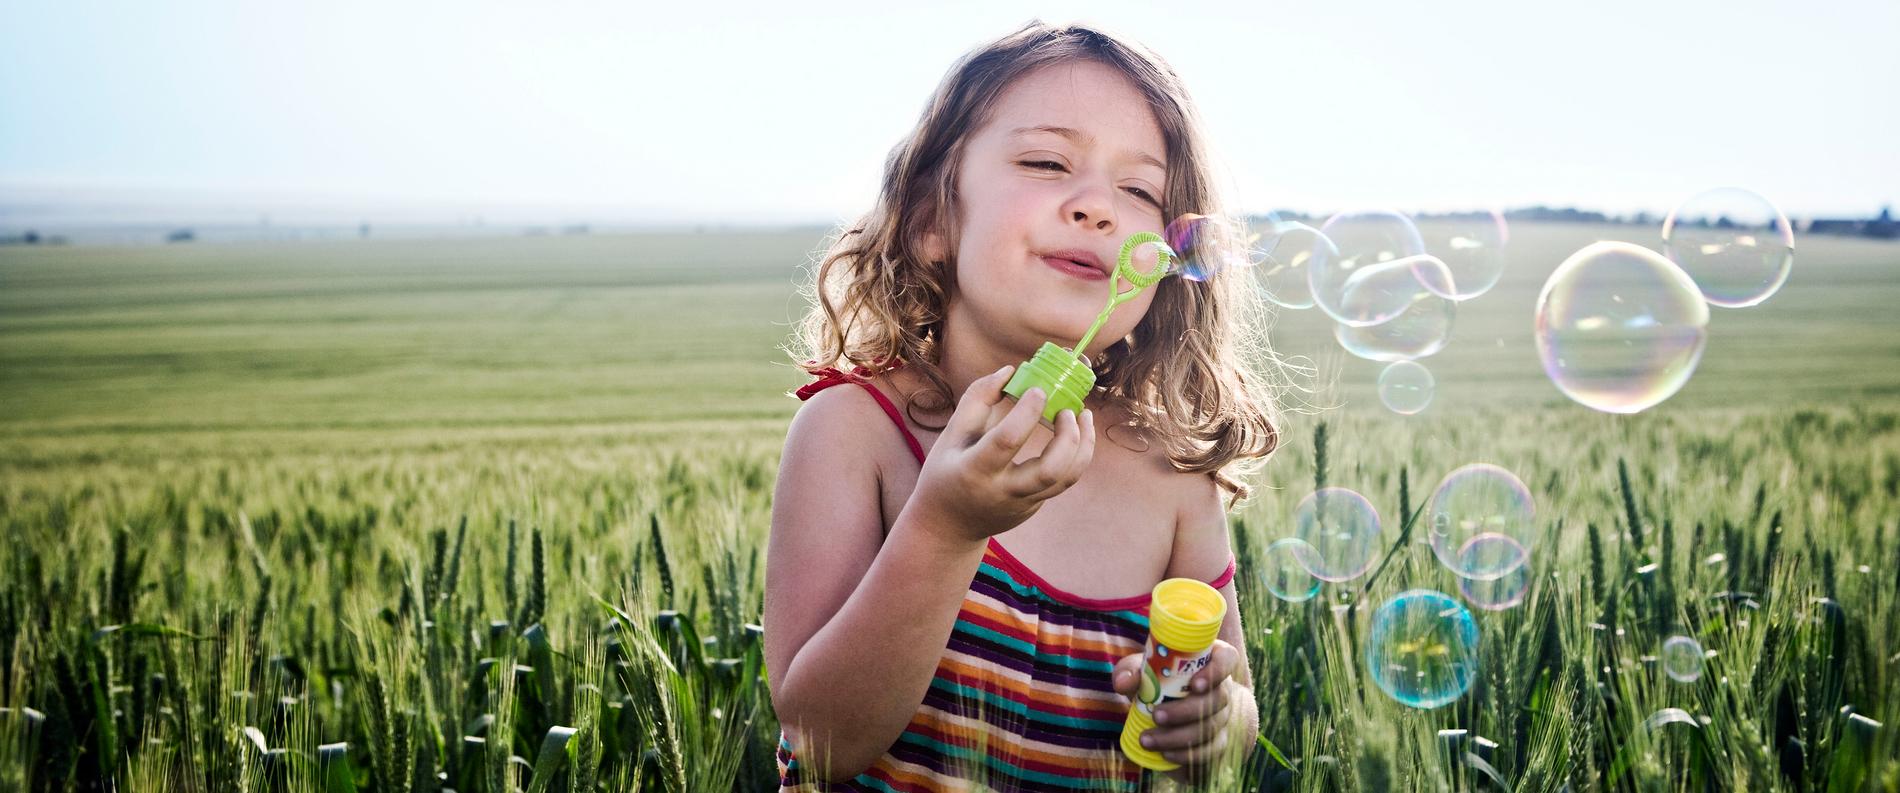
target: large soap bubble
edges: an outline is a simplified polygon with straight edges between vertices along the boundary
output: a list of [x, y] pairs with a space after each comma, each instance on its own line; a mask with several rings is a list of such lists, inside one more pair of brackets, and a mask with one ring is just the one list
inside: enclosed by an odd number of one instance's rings
[[1163, 236], [1169, 248], [1182, 258], [1175, 264], [1182, 278], [1193, 281], [1206, 281], [1223, 271], [1245, 265], [1243, 240], [1235, 223], [1228, 219], [1189, 213], [1176, 218], [1165, 227]]
[[1294, 518], [1295, 534], [1305, 545], [1293, 547], [1295, 556], [1305, 569], [1319, 579], [1335, 583], [1350, 580], [1366, 573], [1372, 565], [1378, 549], [1380, 519], [1376, 510], [1364, 496], [1348, 488], [1328, 487], [1312, 492], [1297, 505]]
[[1745, 307], [1759, 304], [1777, 292], [1789, 276], [1793, 261], [1793, 233], [1790, 223], [1778, 208], [1754, 192], [1738, 188], [1720, 188], [1696, 194], [1674, 209], [1664, 221], [1662, 237], [1667, 255], [1689, 275], [1709, 303], [1724, 307]]
[[[1424, 244], [1414, 223], [1404, 214], [1387, 210], [1362, 210], [1335, 214], [1318, 229], [1332, 242], [1337, 255], [1310, 263], [1308, 274], [1315, 304], [1337, 321], [1354, 326], [1376, 325], [1396, 317], [1409, 305], [1422, 286], [1406, 266], [1374, 269], [1374, 266], [1425, 255]], [[1356, 285], [1353, 303], [1346, 302], [1349, 285]], [[1373, 283], [1361, 283], [1370, 277], [1376, 279]]]
[[1378, 389], [1381, 402], [1386, 408], [1402, 415], [1414, 415], [1424, 410], [1431, 402], [1435, 394], [1435, 379], [1427, 368], [1413, 361], [1399, 361], [1390, 364], [1382, 371], [1378, 380]]
[[1375, 612], [1365, 650], [1366, 669], [1378, 687], [1398, 702], [1415, 708], [1434, 708], [1453, 702], [1468, 690], [1477, 673], [1479, 655], [1477, 627], [1469, 611], [1450, 596], [1433, 590], [1415, 589], [1400, 593]]
[[1258, 261], [1254, 266], [1255, 282], [1263, 298], [1291, 310], [1313, 308], [1314, 300], [1308, 274], [1314, 262], [1328, 262], [1337, 257], [1337, 249], [1327, 237], [1316, 229], [1298, 222], [1275, 222], [1255, 243]]
[[[1478, 463], [1460, 467], [1443, 478], [1431, 497], [1429, 509], [1429, 542], [1438, 560], [1459, 577], [1484, 581], [1499, 579], [1522, 566], [1535, 545], [1534, 506], [1529, 490], [1512, 472], [1493, 464]], [[1487, 538], [1501, 538], [1509, 542], [1487, 542]]]
[[1579, 403], [1603, 412], [1630, 414], [1652, 407], [1676, 393], [1691, 376], [1705, 346], [1708, 308], [1693, 281], [1669, 260], [1641, 246], [1618, 242], [1597, 242], [1576, 252], [1555, 269], [1543, 287], [1536, 304], [1534, 338], [1547, 375], [1563, 393]]
[[1283, 538], [1271, 544], [1264, 555], [1260, 575], [1268, 591], [1277, 598], [1289, 602], [1299, 602], [1311, 599], [1320, 591], [1320, 581], [1309, 572], [1299, 559], [1299, 553], [1311, 552], [1311, 545], [1297, 538]]
[[1384, 362], [1411, 360], [1432, 355], [1442, 350], [1449, 339], [1455, 314], [1455, 302], [1427, 292], [1420, 292], [1403, 312], [1388, 321], [1360, 328], [1336, 322], [1334, 326], [1335, 339], [1346, 352], [1365, 359]]
[[1428, 270], [1418, 273], [1421, 284], [1440, 297], [1456, 301], [1468, 300], [1488, 292], [1499, 281], [1506, 264], [1505, 247], [1509, 239], [1508, 227], [1503, 216], [1494, 210], [1480, 210], [1436, 218], [1419, 226], [1427, 250], [1445, 267], [1448, 277], [1442, 277]]

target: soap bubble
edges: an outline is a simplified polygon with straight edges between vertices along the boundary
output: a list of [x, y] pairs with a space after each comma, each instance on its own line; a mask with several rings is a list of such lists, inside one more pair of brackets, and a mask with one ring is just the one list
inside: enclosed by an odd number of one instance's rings
[[1177, 218], [1165, 227], [1163, 236], [1169, 248], [1182, 258], [1174, 264], [1181, 277], [1193, 281], [1206, 281], [1223, 271], [1245, 262], [1240, 257], [1243, 250], [1238, 230], [1232, 222], [1224, 219], [1189, 213]]
[[1305, 548], [1307, 553], [1311, 551], [1311, 545], [1297, 538], [1284, 538], [1273, 543], [1268, 547], [1263, 560], [1261, 576], [1268, 591], [1276, 597], [1286, 602], [1299, 602], [1311, 599], [1320, 591], [1320, 582], [1299, 561], [1300, 548]]
[[[1407, 267], [1383, 268], [1374, 273], [1373, 266], [1404, 260], [1425, 254], [1424, 244], [1413, 222], [1401, 213], [1385, 210], [1365, 210], [1339, 213], [1328, 219], [1318, 230], [1333, 243], [1336, 255], [1310, 262], [1308, 276], [1315, 304], [1337, 321], [1356, 326], [1374, 325], [1396, 317], [1408, 306], [1422, 286]], [[1353, 304], [1347, 304], [1348, 286], [1369, 277], [1376, 277], [1376, 283], [1358, 285]]]
[[1264, 298], [1280, 306], [1292, 309], [1313, 308], [1314, 302], [1309, 276], [1312, 262], [1329, 261], [1337, 257], [1337, 249], [1327, 237], [1314, 228], [1298, 222], [1278, 222], [1256, 242], [1262, 261], [1254, 266], [1255, 282]]
[[1531, 567], [1528, 563], [1528, 553], [1511, 538], [1501, 535], [1488, 534], [1472, 538], [1460, 553], [1460, 560], [1466, 567], [1484, 567], [1487, 559], [1496, 560], [1516, 557], [1526, 560], [1517, 564], [1516, 569], [1499, 577], [1487, 580], [1459, 577], [1459, 588], [1466, 601], [1479, 608], [1491, 611], [1502, 611], [1520, 604], [1528, 593]]
[[1340, 323], [1334, 325], [1335, 340], [1348, 352], [1364, 359], [1386, 362], [1415, 359], [1432, 355], [1443, 349], [1448, 340], [1455, 315], [1455, 303], [1448, 299], [1422, 291], [1404, 311], [1392, 319], [1376, 325], [1356, 327]]
[[1671, 637], [1664, 642], [1661, 655], [1662, 664], [1665, 672], [1671, 679], [1684, 683], [1690, 683], [1698, 680], [1703, 671], [1705, 658], [1704, 650], [1695, 639], [1684, 635], [1677, 635]]
[[1687, 275], [1664, 257], [1639, 246], [1618, 242], [1598, 242], [1581, 249], [1560, 264], [1545, 283], [1536, 303], [1534, 337], [1546, 374], [1563, 393], [1581, 404], [1605, 412], [1630, 414], [1644, 410], [1672, 396], [1689, 380], [1706, 344], [1707, 304]]
[[1487, 292], [1499, 281], [1506, 264], [1504, 249], [1509, 237], [1507, 224], [1502, 215], [1491, 209], [1457, 214], [1435, 219], [1419, 227], [1428, 252], [1446, 267], [1448, 278], [1429, 271], [1419, 273], [1420, 283], [1437, 296], [1456, 301], [1469, 300]]
[[1671, 707], [1657, 710], [1644, 720], [1644, 729], [1653, 732], [1659, 731], [1672, 724], [1684, 725], [1697, 730], [1701, 729], [1703, 722], [1682, 709]]
[[[1460, 578], [1495, 580], [1521, 567], [1535, 545], [1533, 500], [1527, 487], [1511, 472], [1493, 464], [1477, 463], [1460, 467], [1443, 478], [1431, 497], [1429, 509], [1429, 542], [1439, 561]], [[1478, 542], [1491, 537], [1506, 539], [1508, 543]]]
[[1297, 505], [1294, 518], [1295, 536], [1305, 542], [1292, 551], [1302, 567], [1319, 579], [1335, 583], [1350, 580], [1366, 573], [1372, 565], [1378, 549], [1380, 521], [1377, 511], [1365, 497], [1349, 489], [1329, 486], [1311, 493]]
[[1435, 391], [1435, 381], [1430, 371], [1418, 362], [1408, 360], [1395, 362], [1387, 365], [1378, 378], [1378, 391], [1382, 404], [1394, 412], [1404, 415], [1414, 415], [1425, 409], [1433, 399]]
[[1664, 221], [1662, 237], [1667, 255], [1694, 281], [1709, 304], [1732, 308], [1754, 306], [1766, 300], [1784, 284], [1793, 264], [1793, 233], [1790, 223], [1777, 207], [1757, 194], [1741, 188], [1719, 188], [1697, 194], [1674, 209]]
[[1401, 704], [1424, 709], [1434, 708], [1453, 702], [1468, 690], [1478, 670], [1478, 629], [1469, 611], [1450, 596], [1433, 590], [1415, 589], [1400, 593], [1376, 611], [1366, 646], [1366, 669], [1379, 688]]

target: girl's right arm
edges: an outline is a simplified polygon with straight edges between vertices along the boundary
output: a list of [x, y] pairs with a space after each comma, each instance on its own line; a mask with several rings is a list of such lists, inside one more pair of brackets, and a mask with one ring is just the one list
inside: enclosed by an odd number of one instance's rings
[[767, 557], [765, 640], [769, 688], [774, 708], [800, 761], [820, 778], [838, 782], [863, 772], [896, 741], [923, 701], [989, 537], [1019, 525], [1045, 500], [1072, 485], [1093, 455], [1093, 417], [1062, 414], [1056, 436], [1038, 459], [1011, 462], [1035, 428], [1044, 401], [1034, 392], [1011, 409], [1000, 401], [1008, 369], [972, 383], [934, 447], [912, 495], [883, 541], [875, 465], [861, 452], [864, 417], [878, 410], [860, 389], [831, 388], [808, 400], [792, 423], [779, 471]]

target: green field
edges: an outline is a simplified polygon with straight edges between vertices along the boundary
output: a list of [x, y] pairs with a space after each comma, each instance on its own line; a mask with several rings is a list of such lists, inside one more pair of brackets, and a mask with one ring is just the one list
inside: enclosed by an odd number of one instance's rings
[[[804, 308], [795, 288], [823, 232], [817, 231], [141, 247], [0, 248], [0, 612], [0, 790], [150, 790], [439, 790], [579, 790], [750, 790], [772, 786], [777, 726], [766, 697], [757, 634], [772, 481], [800, 374], [777, 349]], [[1597, 238], [1653, 243], [1653, 229], [1518, 225], [1504, 282], [1460, 309], [1450, 348], [1427, 361], [1440, 383], [1432, 408], [1412, 419], [1383, 412], [1370, 392], [1377, 366], [1341, 355], [1316, 311], [1282, 313], [1273, 336], [1277, 352], [1318, 361], [1326, 383], [1308, 401], [1342, 408], [1288, 415], [1284, 446], [1233, 519], [1263, 737], [1292, 768], [1259, 751], [1221, 789], [1900, 789], [1900, 323], [1900, 244], [1802, 237], [1793, 276], [1777, 296], [1752, 310], [1713, 309], [1709, 347], [1687, 388], [1645, 415], [1611, 418], [1568, 402], [1545, 380], [1530, 339], [1532, 303], [1545, 277], [1568, 253]], [[1529, 483], [1548, 531], [1533, 560], [1537, 583], [1524, 606], [1478, 615], [1486, 654], [1479, 683], [1457, 704], [1426, 712], [1402, 708], [1365, 683], [1357, 655], [1371, 607], [1411, 586], [1456, 592], [1456, 583], [1400, 525], [1449, 470], [1479, 459], [1507, 466]], [[1327, 426], [1325, 481], [1364, 492], [1387, 518], [1392, 563], [1374, 580], [1334, 586], [1306, 605], [1275, 601], [1249, 576], [1249, 557], [1285, 533], [1293, 505], [1315, 486], [1315, 429]], [[1716, 652], [1698, 683], [1673, 684], [1645, 661], [1678, 631]], [[1644, 729], [1644, 718], [1671, 706], [1708, 722]]]

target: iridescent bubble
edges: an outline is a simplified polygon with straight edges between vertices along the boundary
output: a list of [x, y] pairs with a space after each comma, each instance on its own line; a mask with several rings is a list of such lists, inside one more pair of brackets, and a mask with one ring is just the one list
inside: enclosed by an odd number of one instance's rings
[[[1483, 581], [1496, 580], [1521, 567], [1536, 544], [1534, 503], [1527, 487], [1510, 471], [1489, 463], [1475, 463], [1458, 468], [1443, 478], [1431, 497], [1429, 509], [1429, 542], [1439, 561], [1458, 577]], [[1500, 538], [1508, 542], [1487, 542], [1487, 538]]]
[[1168, 246], [1182, 258], [1175, 264], [1181, 277], [1193, 281], [1205, 281], [1222, 271], [1244, 264], [1240, 257], [1243, 251], [1238, 230], [1232, 222], [1224, 219], [1187, 213], [1172, 221], [1165, 227], [1163, 236]]
[[1672, 396], [1687, 382], [1704, 350], [1709, 308], [1692, 280], [1669, 260], [1641, 246], [1618, 242], [1598, 242], [1581, 249], [1559, 265], [1546, 282], [1536, 303], [1534, 337], [1546, 374], [1563, 393], [1583, 405], [1605, 412], [1629, 414], [1644, 410]]
[[1419, 274], [1420, 283], [1437, 296], [1456, 301], [1468, 300], [1488, 292], [1499, 280], [1505, 267], [1505, 247], [1509, 240], [1508, 227], [1502, 215], [1491, 209], [1440, 217], [1419, 227], [1427, 249], [1445, 266], [1449, 276], [1441, 279], [1430, 270]]
[[1661, 661], [1665, 672], [1671, 679], [1683, 683], [1690, 683], [1698, 680], [1704, 670], [1705, 656], [1704, 650], [1695, 639], [1684, 635], [1677, 635], [1671, 637], [1664, 642], [1661, 654]]
[[1443, 349], [1449, 338], [1455, 314], [1455, 302], [1428, 292], [1421, 291], [1404, 311], [1392, 319], [1376, 325], [1357, 327], [1335, 322], [1334, 329], [1335, 340], [1348, 352], [1364, 359], [1386, 362], [1409, 360], [1430, 356]]
[[1311, 599], [1319, 592], [1321, 584], [1299, 561], [1300, 548], [1304, 547], [1308, 553], [1312, 547], [1299, 538], [1284, 538], [1273, 543], [1268, 547], [1264, 556], [1260, 575], [1268, 591], [1276, 597], [1286, 602], [1299, 602]]
[[1469, 611], [1450, 596], [1433, 590], [1415, 589], [1401, 593], [1380, 607], [1374, 616], [1365, 651], [1367, 671], [1379, 688], [1401, 704], [1419, 708], [1434, 708], [1453, 702], [1467, 691], [1476, 675], [1479, 656], [1477, 627]]
[[1327, 487], [1311, 493], [1298, 504], [1294, 516], [1295, 536], [1305, 544], [1293, 547], [1293, 552], [1300, 565], [1318, 579], [1335, 583], [1350, 580], [1366, 573], [1373, 563], [1378, 547], [1380, 520], [1377, 511], [1367, 499], [1355, 491], [1339, 487]]
[[1333, 243], [1336, 255], [1310, 262], [1308, 276], [1315, 304], [1335, 320], [1353, 326], [1376, 325], [1399, 315], [1423, 287], [1407, 268], [1383, 268], [1372, 284], [1359, 284], [1353, 293], [1356, 302], [1347, 304], [1348, 286], [1371, 276], [1372, 266], [1424, 255], [1424, 244], [1414, 223], [1402, 213], [1386, 210], [1366, 210], [1337, 213], [1318, 229]]
[[1403, 415], [1415, 415], [1430, 405], [1435, 393], [1435, 380], [1429, 369], [1414, 361], [1404, 360], [1388, 364], [1378, 377], [1378, 393], [1383, 405], [1394, 412]]
[[1756, 193], [1732, 186], [1698, 193], [1674, 209], [1664, 221], [1662, 236], [1666, 254], [1691, 277], [1709, 303], [1729, 308], [1754, 306], [1766, 300], [1784, 284], [1792, 269], [1794, 237], [1790, 223], [1777, 207]]
[[1479, 608], [1491, 611], [1502, 611], [1521, 604], [1529, 590], [1531, 566], [1527, 563], [1528, 553], [1513, 540], [1502, 535], [1481, 535], [1468, 542], [1460, 555], [1461, 562], [1470, 567], [1484, 567], [1491, 560], [1519, 557], [1526, 560], [1510, 572], [1496, 578], [1485, 580], [1459, 577], [1459, 588], [1466, 601]]
[[1255, 282], [1264, 298], [1280, 306], [1292, 309], [1307, 309], [1315, 305], [1308, 274], [1314, 261], [1330, 261], [1337, 256], [1337, 249], [1325, 235], [1305, 224], [1290, 221], [1276, 223], [1257, 241], [1258, 263], [1254, 266]]

